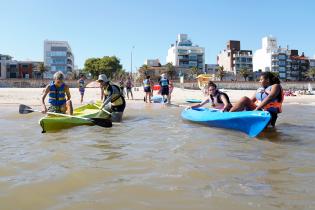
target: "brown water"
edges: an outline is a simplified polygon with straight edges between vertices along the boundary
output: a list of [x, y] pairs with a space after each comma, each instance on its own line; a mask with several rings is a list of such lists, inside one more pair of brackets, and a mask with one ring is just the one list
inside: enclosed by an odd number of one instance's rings
[[211, 128], [183, 122], [180, 117], [180, 108], [164, 108], [159, 105], [146, 106], [142, 104], [139, 108], [128, 107], [124, 122], [109, 129], [93, 126], [84, 126], [53, 133], [41, 134], [41, 130], [37, 122], [42, 114], [19, 115], [16, 107], [1, 107], [0, 124], [0, 209], [8, 210], [27, 209], [35, 210], [40, 209], [58, 210], [63, 209], [75, 210], [96, 209], [236, 209], [315, 209], [315, 108], [311, 106], [285, 106], [285, 113], [281, 115], [276, 131], [266, 131], [259, 138], [251, 139], [244, 134], [227, 130]]

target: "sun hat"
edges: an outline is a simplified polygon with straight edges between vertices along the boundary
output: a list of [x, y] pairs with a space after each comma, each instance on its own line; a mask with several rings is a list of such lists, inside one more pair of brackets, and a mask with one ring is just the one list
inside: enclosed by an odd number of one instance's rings
[[102, 74], [98, 76], [98, 80], [97, 81], [109, 82], [109, 81], [106, 75], [104, 74]]

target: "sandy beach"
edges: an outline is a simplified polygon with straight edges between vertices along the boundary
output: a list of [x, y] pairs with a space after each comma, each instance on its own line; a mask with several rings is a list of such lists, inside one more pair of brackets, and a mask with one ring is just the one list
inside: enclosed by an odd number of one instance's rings
[[[0, 88], [0, 105], [21, 104], [25, 104], [33, 106], [39, 106], [40, 102], [41, 94], [43, 90], [42, 88]], [[204, 99], [203, 93], [199, 90], [194, 90], [175, 88], [172, 94], [172, 103], [179, 104], [184, 104], [186, 99]], [[315, 95], [303, 95], [299, 96], [291, 96], [285, 97], [284, 104], [296, 104], [311, 105], [315, 105]], [[228, 90], [221, 90], [228, 94], [230, 98], [232, 103], [234, 103], [243, 96], [248, 96], [250, 97], [256, 92], [252, 90]], [[84, 103], [88, 103], [92, 101], [100, 100], [100, 88], [87, 88], [85, 94]], [[135, 100], [127, 100], [127, 109], [129, 104], [143, 103], [143, 97], [144, 95], [142, 86], [133, 91]], [[80, 106], [80, 94], [77, 88], [70, 89], [71, 93], [72, 100], [75, 107]], [[156, 90], [153, 94], [157, 94]]]

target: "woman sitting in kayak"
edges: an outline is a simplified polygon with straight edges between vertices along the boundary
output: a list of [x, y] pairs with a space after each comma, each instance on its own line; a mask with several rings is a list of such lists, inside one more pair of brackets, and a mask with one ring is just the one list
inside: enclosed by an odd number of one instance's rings
[[[56, 72], [53, 77], [54, 81], [50, 82], [50, 84], [46, 86], [45, 90], [43, 92], [41, 100], [42, 106], [42, 112], [45, 113], [48, 111], [50, 112], [63, 113], [67, 113], [71, 115], [73, 114], [73, 110], [69, 88], [64, 82], [64, 74], [60, 71]], [[45, 104], [45, 99], [48, 94], [49, 94], [49, 100], [50, 106], [47, 110], [47, 108]]]
[[261, 87], [257, 89], [255, 95], [251, 98], [245, 97], [241, 98], [239, 102], [236, 103], [230, 111], [233, 112], [237, 111], [250, 110], [262, 110], [270, 112], [272, 118], [270, 123], [274, 128], [278, 113], [282, 113], [282, 103], [284, 98], [283, 95], [283, 90], [280, 84], [280, 79], [270, 72], [263, 72], [260, 77], [260, 81]]
[[219, 109], [223, 111], [228, 111], [230, 110], [232, 106], [230, 102], [229, 98], [227, 94], [218, 90], [216, 84], [211, 81], [208, 84], [208, 89], [209, 97], [201, 103], [190, 107], [193, 108], [197, 108], [202, 106], [208, 103], [211, 103], [212, 108]]

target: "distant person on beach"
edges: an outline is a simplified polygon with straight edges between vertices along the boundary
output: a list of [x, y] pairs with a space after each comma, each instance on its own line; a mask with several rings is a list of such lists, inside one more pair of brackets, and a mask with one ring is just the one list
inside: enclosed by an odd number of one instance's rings
[[147, 76], [145, 80], [143, 81], [143, 85], [145, 94], [144, 99], [144, 100], [147, 104], [149, 100], [149, 103], [151, 103], [151, 81], [150, 76]]
[[[73, 114], [73, 110], [69, 88], [64, 82], [64, 78], [65, 78], [64, 74], [60, 71], [59, 71], [55, 73], [53, 77], [54, 81], [51, 81], [49, 85], [47, 85], [43, 93], [41, 98], [42, 110], [43, 113], [49, 112], [64, 113]], [[49, 101], [50, 105], [48, 109], [47, 108], [45, 104], [45, 99], [48, 94], [49, 94]]]
[[208, 84], [208, 98], [201, 103], [190, 107], [193, 108], [197, 108], [203, 106], [208, 103], [211, 103], [211, 107], [213, 108], [222, 110], [223, 112], [228, 111], [232, 108], [232, 106], [230, 102], [230, 100], [227, 94], [218, 90], [216, 84], [211, 81]]
[[[110, 81], [105, 74], [100, 74], [97, 81], [100, 83], [101, 95], [101, 99], [103, 102], [102, 107], [101, 105], [100, 109], [104, 109], [103, 108], [112, 113], [111, 115], [112, 121], [117, 122], [121, 121], [122, 119], [123, 113], [125, 109], [126, 105], [126, 103], [123, 95], [120, 89], [117, 85], [111, 84]], [[109, 104], [110, 102], [110, 107], [108, 106]]]
[[119, 86], [121, 90], [123, 96], [125, 96], [125, 90], [124, 92], [125, 87], [124, 78], [121, 78], [120, 83], [119, 81]]
[[150, 79], [150, 85], [151, 93], [151, 97], [153, 97], [154, 85], [154, 81]]
[[79, 90], [81, 97], [80, 101], [82, 105], [83, 102], [83, 99], [85, 91], [85, 77], [82, 73], [80, 76], [80, 79], [77, 81]]
[[126, 92], [128, 100], [129, 98], [129, 92], [133, 101], [133, 95], [132, 90], [133, 84], [131, 78], [132, 77], [128, 77], [128, 79], [126, 83]]
[[270, 72], [263, 72], [260, 77], [260, 81], [261, 87], [257, 89], [256, 93], [254, 94], [252, 98], [242, 97], [233, 107], [230, 111], [233, 112], [237, 111], [250, 110], [262, 110], [270, 112], [272, 118], [270, 124], [274, 127], [277, 119], [278, 113], [282, 113], [282, 105], [284, 97], [283, 91], [279, 78]]
[[169, 87], [169, 81], [164, 73], [163, 73], [160, 78], [159, 81], [159, 82], [161, 89], [161, 94], [163, 98], [164, 102], [170, 103]]

